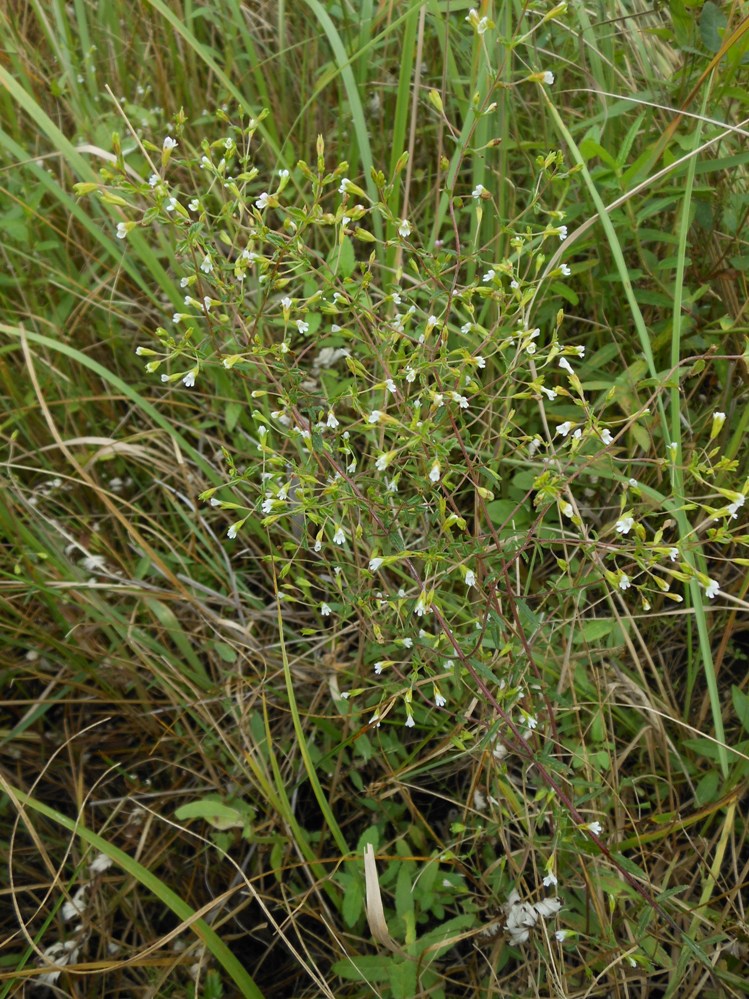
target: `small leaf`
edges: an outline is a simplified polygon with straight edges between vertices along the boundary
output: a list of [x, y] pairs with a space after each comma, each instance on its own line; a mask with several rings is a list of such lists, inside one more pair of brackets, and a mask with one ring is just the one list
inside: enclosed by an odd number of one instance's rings
[[749, 695], [745, 694], [737, 685], [732, 685], [732, 700], [734, 709], [739, 720], [745, 731], [749, 733]]
[[245, 827], [246, 818], [236, 808], [226, 805], [219, 800], [211, 797], [208, 797], [186, 804], [178, 808], [175, 812], [175, 816], [180, 822], [192, 819], [201, 819], [207, 822], [215, 828], [221, 830]]
[[580, 629], [576, 631], [573, 640], [575, 644], [581, 644], [584, 642], [593, 643], [610, 634], [614, 626], [614, 619], [604, 618], [597, 618], [586, 621]]
[[342, 916], [345, 923], [350, 929], [354, 928], [359, 920], [363, 912], [364, 897], [361, 883], [359, 875], [341, 875], [341, 881], [345, 878], [344, 893], [342, 908]]
[[415, 961], [407, 959], [401, 962], [390, 961], [389, 966], [389, 975], [392, 992], [394, 999], [412, 999], [417, 993], [417, 966]]

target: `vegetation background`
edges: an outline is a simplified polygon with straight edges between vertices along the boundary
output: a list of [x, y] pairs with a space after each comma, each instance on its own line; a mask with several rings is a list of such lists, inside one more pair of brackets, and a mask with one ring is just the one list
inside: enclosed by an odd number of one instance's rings
[[746, 515], [749, 8], [739, 0], [461, 2], [454, 0], [107, 1], [9, 0], [0, 10], [0, 93], [2, 482], [0, 804], [2, 857], [0, 995], [139, 996], [746, 996], [749, 734]]

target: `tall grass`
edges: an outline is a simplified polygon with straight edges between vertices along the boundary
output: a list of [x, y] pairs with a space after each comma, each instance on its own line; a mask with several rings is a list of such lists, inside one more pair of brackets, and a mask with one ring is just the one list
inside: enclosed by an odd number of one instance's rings
[[[4, 878], [0, 994], [259, 996], [745, 995], [745, 914], [749, 700], [746, 670], [746, 406], [747, 25], [746, 5], [485, 3], [240, 4], [34, 0], [1, 10], [0, 108], [2, 431], [2, 805]], [[244, 246], [258, 254], [236, 281]]]

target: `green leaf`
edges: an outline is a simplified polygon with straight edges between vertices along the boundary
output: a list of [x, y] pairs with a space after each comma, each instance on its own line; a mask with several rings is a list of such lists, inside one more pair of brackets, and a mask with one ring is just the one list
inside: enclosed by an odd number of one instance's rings
[[412, 999], [417, 993], [417, 966], [414, 960], [406, 959], [397, 963], [391, 959], [389, 963], [389, 971], [390, 983], [394, 999]]
[[511, 500], [505, 499], [498, 499], [487, 504], [487, 511], [491, 520], [494, 525], [499, 526], [507, 522], [508, 529], [511, 528], [513, 522], [518, 527], [524, 527], [531, 523], [527, 509]]
[[389, 966], [393, 960], [386, 955], [378, 956], [358, 956], [354, 958], [347, 958], [334, 964], [332, 970], [335, 974], [348, 981], [387, 982], [389, 977]]
[[179, 807], [175, 812], [175, 817], [180, 821], [186, 821], [192, 819], [202, 819], [217, 829], [224, 830], [235, 828], [244, 828], [250, 816], [250, 807], [241, 808], [228, 805], [221, 801], [218, 795], [210, 795], [197, 801], [191, 802]]
[[342, 916], [345, 923], [350, 929], [354, 928], [362, 915], [364, 899], [361, 880], [358, 874], [347, 875], [345, 874], [341, 876], [341, 882], [345, 879], [342, 909]]
[[614, 619], [604, 618], [595, 618], [585, 622], [582, 627], [575, 632], [573, 640], [574, 644], [593, 643], [610, 634], [615, 624]]
[[719, 8], [712, 0], [706, 0], [700, 13], [699, 22], [699, 27], [702, 43], [708, 51], [714, 53], [718, 51], [722, 44], [722, 35], [726, 26], [726, 20]]
[[244, 407], [243, 404], [237, 401], [232, 401], [227, 403], [225, 411], [225, 420], [227, 431], [231, 434], [236, 427]]
[[396, 902], [396, 911], [399, 916], [404, 917], [413, 911], [414, 905], [412, 875], [411, 864], [403, 863], [399, 868], [397, 877], [395, 898]]
[[739, 720], [745, 731], [749, 733], [749, 695], [745, 694], [737, 685], [732, 685], [732, 700], [734, 709]]

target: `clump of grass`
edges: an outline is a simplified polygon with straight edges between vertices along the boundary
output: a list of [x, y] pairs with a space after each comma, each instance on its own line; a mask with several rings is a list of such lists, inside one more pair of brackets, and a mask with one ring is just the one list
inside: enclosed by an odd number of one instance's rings
[[[1, 139], [7, 156], [57, 154], [58, 176], [36, 163], [8, 177], [46, 283], [22, 278], [20, 227], [5, 250], [13, 282], [4, 391], [16, 409], [7, 426], [7, 483], [0, 508], [7, 537], [6, 654], [12, 718], [4, 737], [15, 958], [5, 995], [23, 978], [85, 989], [103, 973], [120, 987], [200, 995], [528, 995], [587, 989], [739, 988], [742, 944], [734, 931], [741, 878], [720, 873], [726, 856], [738, 857], [746, 827], [737, 807], [747, 759], [747, 695], [740, 667], [745, 555], [741, 305], [728, 312], [711, 287], [697, 229], [714, 210], [706, 183], [714, 177], [729, 200], [744, 166], [730, 123], [715, 125], [708, 99], [660, 170], [667, 118], [624, 85], [665, 86], [681, 46], [709, 45], [712, 14], [702, 15], [698, 37], [649, 13], [621, 21], [627, 45], [566, 6], [446, 15], [366, 10], [359, 20], [319, 2], [306, 22], [246, 14], [239, 6], [187, 22], [156, 1], [123, 44], [117, 21], [77, 5], [79, 49], [40, 18], [16, 21], [12, 38], [54, 49], [66, 72], [46, 107], [20, 53], [5, 81], [23, 116]], [[316, 119], [279, 98], [259, 66], [293, 69]], [[100, 90], [93, 38], [113, 37], [120, 86]], [[741, 74], [740, 33], [714, 22], [730, 41], [717, 91]], [[575, 74], [576, 38], [586, 47], [595, 94]], [[146, 83], [134, 67], [152, 49], [166, 71]], [[737, 261], [738, 220], [711, 250]], [[671, 82], [675, 105], [701, 72], [696, 65]], [[108, 108], [108, 133], [92, 134], [96, 103]]]

